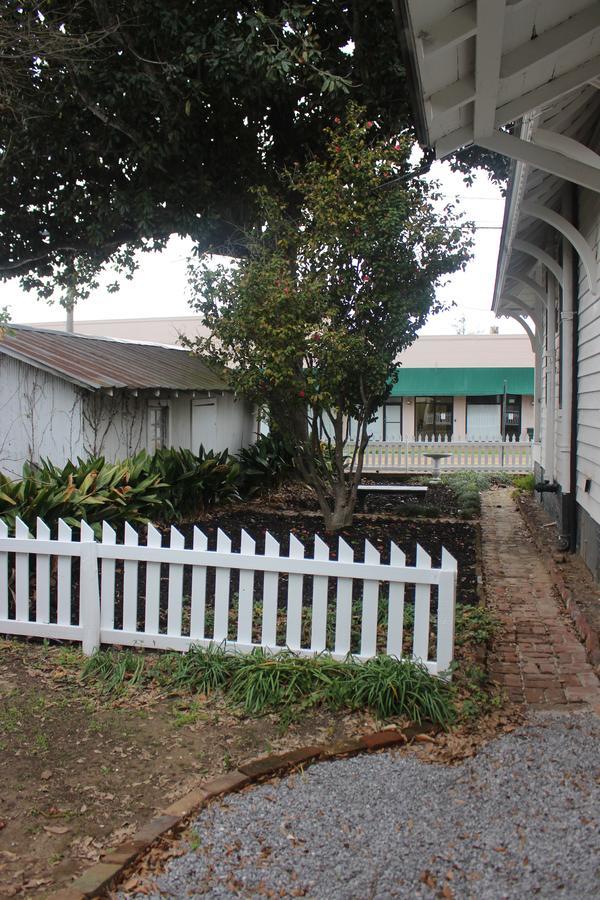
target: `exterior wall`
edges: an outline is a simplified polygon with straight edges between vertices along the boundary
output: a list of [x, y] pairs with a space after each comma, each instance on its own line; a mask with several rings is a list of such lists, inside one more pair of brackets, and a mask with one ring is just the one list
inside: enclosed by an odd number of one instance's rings
[[[577, 295], [574, 300], [578, 315], [576, 490], [577, 549], [595, 577], [600, 580], [600, 304], [597, 284], [591, 291], [585, 270], [576, 253], [563, 244], [564, 289], [563, 304], [572, 284], [572, 267], [577, 266]], [[568, 392], [572, 358], [569, 341], [565, 340], [561, 353], [560, 340], [561, 327], [554, 328], [555, 281], [549, 280], [549, 311], [545, 322], [540, 419], [542, 450], [540, 463], [536, 468], [536, 481], [547, 480], [557, 486], [557, 493], [540, 493], [540, 501], [556, 521], [561, 534], [567, 535], [572, 514], [570, 471], [571, 416]], [[579, 188], [579, 229], [593, 249], [597, 265], [599, 260], [600, 197], [596, 194]], [[567, 320], [563, 315], [562, 328]]]
[[486, 367], [533, 367], [535, 363], [529, 339], [526, 334], [508, 335], [422, 335], [398, 357], [399, 364], [411, 368], [434, 368], [438, 367], [457, 368]]
[[61, 463], [81, 452], [83, 445], [82, 398], [75, 387], [69, 383], [4, 355], [0, 353], [0, 471], [10, 476], [19, 476], [26, 460], [39, 460], [42, 456]]
[[[191, 448], [191, 395], [158, 399], [117, 391], [111, 396], [82, 389], [62, 379], [0, 353], [0, 471], [12, 477], [19, 477], [25, 462], [47, 458], [58, 465], [64, 465], [68, 459], [101, 455], [110, 460], [122, 459], [150, 447], [148, 408], [153, 405], [167, 405], [170, 409], [168, 442], [171, 446]], [[210, 449], [218, 451], [228, 449], [233, 453], [254, 441], [254, 415], [250, 407], [227, 394], [218, 398], [216, 428]]]
[[[590, 567], [597, 569], [599, 552], [597, 531], [595, 541], [592, 537], [592, 523], [600, 524], [600, 304], [597, 284], [591, 291], [583, 266], [579, 265], [578, 339], [579, 343], [578, 370], [577, 488], [576, 499], [580, 508], [579, 521], [586, 526], [580, 530], [579, 539], [582, 554]], [[584, 190], [579, 190], [579, 224], [581, 232], [593, 249], [597, 264], [599, 259], [600, 196]]]
[[535, 429], [535, 407], [533, 395], [522, 395], [522, 425], [521, 430], [523, 434], [527, 434], [528, 429]]
[[236, 400], [230, 393], [218, 397], [217, 412], [217, 436], [215, 450], [229, 449], [230, 453], [237, 453], [240, 449], [253, 443], [256, 439], [256, 421], [254, 412], [247, 404], [240, 400]]
[[[79, 334], [172, 345], [176, 345], [180, 343], [179, 339], [180, 335], [193, 339], [198, 336], [208, 336], [208, 329], [203, 326], [201, 318], [197, 316], [183, 316], [179, 317], [167, 317], [101, 320], [75, 320], [75, 332]], [[33, 323], [34, 327], [38, 327], [55, 331], [65, 331], [65, 321], [61, 322], [43, 322]]]

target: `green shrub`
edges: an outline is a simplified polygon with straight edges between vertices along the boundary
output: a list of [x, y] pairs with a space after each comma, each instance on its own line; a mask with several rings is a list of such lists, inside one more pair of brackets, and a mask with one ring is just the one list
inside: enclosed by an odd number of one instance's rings
[[175, 519], [179, 520], [190, 519], [209, 507], [223, 504], [239, 498], [238, 486], [240, 479], [240, 465], [230, 458], [227, 450], [220, 453], [206, 450], [201, 446], [198, 456], [188, 449], [165, 448], [157, 451], [151, 459], [151, 470], [159, 476], [162, 482], [168, 485], [168, 499]]
[[522, 493], [533, 493], [536, 481], [534, 474], [532, 473], [525, 475], [519, 475], [513, 476], [512, 482], [517, 492]]
[[267, 435], [261, 435], [254, 444], [239, 451], [237, 458], [240, 469], [240, 491], [246, 498], [263, 489], [271, 489], [279, 487], [285, 479], [291, 475], [294, 471], [293, 451], [283, 438], [274, 432]]
[[455, 718], [454, 691], [449, 683], [429, 675], [425, 667], [417, 663], [381, 656], [360, 664], [351, 657], [341, 662], [326, 654], [316, 657], [299, 657], [287, 651], [272, 655], [258, 648], [248, 655], [228, 655], [219, 647], [200, 648], [192, 646], [186, 654], [167, 653], [155, 657], [131, 651], [99, 651], [85, 663], [82, 677], [91, 685], [95, 684], [103, 696], [119, 696], [129, 690], [157, 684], [164, 690], [200, 692], [204, 695], [219, 690], [235, 705], [253, 716], [275, 711], [288, 719], [302, 710], [317, 705], [332, 709], [368, 709], [379, 718], [402, 717], [418, 722], [427, 719], [446, 728]]
[[168, 503], [167, 484], [161, 481], [160, 476], [151, 470], [151, 460], [147, 453], [141, 452], [136, 456], [122, 462], [110, 464], [102, 456], [85, 461], [78, 459], [76, 464], [70, 461], [61, 468], [44, 459], [39, 465], [25, 464], [21, 481], [9, 482], [3, 477], [0, 483], [0, 516], [11, 523], [18, 515], [30, 528], [34, 528], [38, 515], [51, 527], [62, 517], [70, 526], [78, 526], [81, 518], [93, 526], [104, 520], [113, 523], [128, 522], [145, 522], [163, 512]]

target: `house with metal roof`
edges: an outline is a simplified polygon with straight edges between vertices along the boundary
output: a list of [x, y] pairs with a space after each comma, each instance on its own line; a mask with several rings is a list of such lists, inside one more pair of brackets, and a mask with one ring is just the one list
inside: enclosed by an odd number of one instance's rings
[[214, 372], [198, 357], [184, 349], [173, 346], [67, 333], [20, 325], [9, 325], [0, 332], [0, 471], [17, 476], [25, 462], [48, 458], [59, 465], [78, 456], [103, 455], [116, 461], [146, 448], [149, 452], [168, 446], [191, 448], [236, 451], [254, 440], [255, 421], [253, 411], [245, 402], [236, 398], [222, 375]]
[[598, 279], [600, 214], [600, 4], [595, 0], [473, 0], [402, 0], [399, 10], [405, 45], [405, 63], [412, 73], [413, 101], [421, 144], [432, 147], [439, 159], [468, 144], [509, 157], [512, 164], [497, 270], [493, 308], [497, 315], [515, 318], [529, 335], [536, 360], [535, 386], [539, 442], [535, 461], [541, 499], [558, 523], [565, 545], [580, 552], [594, 575], [600, 579], [600, 301]]

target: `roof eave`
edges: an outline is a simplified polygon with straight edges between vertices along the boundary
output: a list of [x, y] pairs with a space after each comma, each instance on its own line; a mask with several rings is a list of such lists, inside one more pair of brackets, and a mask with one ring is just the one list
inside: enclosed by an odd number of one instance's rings
[[407, 0], [393, 0], [394, 13], [397, 27], [402, 59], [408, 74], [407, 82], [410, 105], [414, 116], [416, 136], [420, 144], [425, 147], [432, 147], [427, 121], [425, 106], [423, 101], [424, 93], [417, 57], [417, 51], [415, 41], [415, 33], [412, 23]]

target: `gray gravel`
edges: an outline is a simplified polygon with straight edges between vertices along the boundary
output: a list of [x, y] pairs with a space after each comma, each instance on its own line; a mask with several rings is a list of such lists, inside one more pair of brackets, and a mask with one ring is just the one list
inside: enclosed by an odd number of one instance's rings
[[565, 716], [538, 716], [528, 725], [489, 744], [474, 758], [456, 767], [427, 764], [398, 751], [315, 765], [303, 773], [230, 797], [205, 809], [195, 823], [200, 845], [172, 862], [158, 881], [159, 892], [145, 896], [222, 898], [299, 896], [345, 900], [369, 898], [524, 898], [529, 897], [600, 898], [600, 720], [590, 713]]

